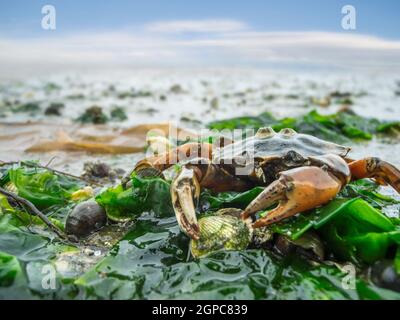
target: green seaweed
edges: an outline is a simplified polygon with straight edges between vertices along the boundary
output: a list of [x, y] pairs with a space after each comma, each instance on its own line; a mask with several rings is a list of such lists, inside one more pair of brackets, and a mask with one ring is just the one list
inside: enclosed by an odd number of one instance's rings
[[313, 266], [299, 256], [280, 257], [271, 252], [258, 249], [239, 251], [218, 251], [197, 260], [187, 260], [188, 241], [179, 230], [174, 218], [157, 218], [151, 212], [138, 218], [135, 228], [122, 239], [113, 249], [110, 254], [89, 271], [76, 280], [74, 284], [83, 290], [82, 297], [88, 299], [399, 299], [400, 294], [380, 288], [357, 277], [355, 289], [344, 289], [342, 282], [347, 274], [332, 266], [325, 265]]
[[33, 114], [38, 112], [39, 110], [40, 112], [40, 107], [38, 103], [34, 102], [27, 102], [14, 107], [13, 109], [12, 107], [12, 111], [18, 113], [28, 113]]
[[231, 130], [236, 129], [244, 129], [248, 128], [250, 129], [259, 128], [263, 126], [269, 126], [274, 124], [278, 121], [268, 112], [265, 112], [256, 117], [248, 116], [234, 118], [226, 120], [217, 121], [209, 123], [208, 126], [211, 129], [222, 130], [227, 129]]
[[106, 114], [104, 113], [102, 108], [97, 106], [93, 106], [91, 107], [86, 109], [76, 120], [77, 122], [86, 123], [99, 124], [103, 124], [107, 123], [109, 119], [108, 118]]
[[400, 122], [388, 121], [383, 121], [372, 118], [368, 118], [362, 117], [351, 112], [340, 112], [329, 115], [322, 115], [314, 110], [302, 116], [295, 118], [290, 117], [281, 119], [276, 119], [270, 113], [265, 112], [256, 117], [252, 116], [235, 118], [212, 122], [209, 124], [209, 128], [218, 130], [229, 129], [229, 130], [250, 128], [255, 129], [265, 126], [270, 126], [277, 131], [286, 128], [291, 128], [299, 132], [306, 134], [310, 134], [326, 140], [342, 143], [348, 142], [352, 140], [370, 140], [375, 135], [380, 134], [399, 133]]
[[[0, 198], [0, 297], [12, 298], [101, 299], [400, 299], [400, 293], [378, 287], [362, 277], [356, 277], [355, 289], [344, 289], [342, 284], [348, 273], [332, 265], [311, 264], [302, 257], [291, 255], [284, 257], [263, 249], [250, 249], [238, 251], [219, 250], [200, 259], [189, 258], [189, 240], [180, 230], [172, 209], [169, 189], [170, 183], [159, 178], [142, 178], [132, 174], [131, 186], [125, 189], [120, 186], [104, 189], [95, 199], [105, 207], [107, 212], [118, 219], [134, 218], [135, 222], [131, 230], [110, 250], [109, 254], [88, 271], [78, 277], [56, 273], [56, 290], [44, 289], [42, 285], [43, 275], [42, 270], [45, 265], [55, 265], [58, 254], [75, 249], [56, 241], [37, 220], [33, 220], [9, 205], [4, 196]], [[334, 201], [323, 207], [298, 215], [272, 227], [275, 232], [296, 238], [311, 230], [318, 232], [336, 258], [368, 265], [380, 258], [393, 258], [395, 266], [399, 268], [399, 252], [392, 257], [389, 249], [400, 243], [400, 232], [394, 220], [380, 213], [386, 206], [396, 204], [396, 200], [380, 194], [375, 184], [365, 181], [358, 181], [347, 186]], [[199, 213], [206, 213], [226, 207], [243, 208], [261, 192], [262, 188], [257, 187], [245, 192], [227, 192], [215, 194], [203, 189], [200, 198]], [[10, 169], [2, 171], [2, 182], [10, 181]], [[31, 232], [32, 227], [42, 230], [38, 235]], [[38, 174], [31, 168], [26, 173]], [[337, 230], [345, 227], [338, 236]]]
[[125, 111], [124, 108], [120, 107], [114, 107], [110, 112], [111, 119], [115, 121], [124, 121], [128, 119], [128, 116], [127, 116]]
[[[48, 288], [42, 285], [43, 278], [49, 267], [56, 271], [54, 263], [57, 256], [62, 253], [76, 250], [74, 247], [55, 241], [54, 236], [51, 232], [47, 231], [40, 221], [35, 217], [31, 217], [26, 213], [15, 209], [11, 207], [3, 195], [0, 200], [0, 299], [30, 299], [64, 297], [62, 298], [75, 297], [76, 293], [75, 288], [70, 286], [71, 281], [55, 271], [54, 288]], [[33, 233], [33, 228], [39, 233]]]
[[169, 189], [169, 183], [162, 179], [158, 178], [141, 178], [133, 174], [132, 180], [132, 186], [126, 190], [120, 185], [108, 188], [96, 196], [96, 201], [104, 207], [109, 218], [115, 221], [121, 221], [132, 220], [144, 212], [149, 211], [153, 211], [160, 215], [173, 215], [171, 200]]
[[30, 201], [39, 208], [43, 209], [48, 208], [54, 205], [66, 205], [71, 199], [72, 193], [84, 186], [82, 182], [64, 175], [59, 175], [47, 169], [38, 167], [33, 163], [28, 163], [25, 166], [23, 162], [21, 165], [15, 165], [3, 172], [0, 179], [0, 185], [5, 186], [10, 184], [17, 189], [18, 195]]
[[244, 209], [256, 196], [262, 192], [263, 188], [261, 187], [256, 187], [244, 192], [223, 192], [216, 194], [214, 194], [207, 190], [203, 191], [200, 198], [200, 207], [205, 209], [214, 211], [222, 208], [233, 207], [240, 208]]

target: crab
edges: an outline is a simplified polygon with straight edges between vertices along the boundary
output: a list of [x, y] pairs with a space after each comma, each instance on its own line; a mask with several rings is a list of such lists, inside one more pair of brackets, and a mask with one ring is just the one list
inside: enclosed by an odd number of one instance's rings
[[388, 184], [400, 193], [400, 172], [394, 165], [375, 157], [368, 157], [358, 160], [347, 157], [351, 148], [319, 139], [310, 135], [298, 133], [291, 129], [286, 128], [277, 133], [271, 128], [260, 128], [254, 136], [219, 147], [208, 143], [187, 143], [158, 155], [146, 158], [138, 162], [134, 169], [138, 174], [161, 173], [176, 163], [181, 164], [170, 188], [172, 203], [179, 226], [184, 233], [194, 240], [199, 240], [199, 227], [196, 216], [196, 203], [203, 187], [215, 192], [234, 191], [244, 191], [256, 186], [264, 186], [264, 190], [245, 208], [241, 215], [243, 220], [253, 217], [260, 211], [276, 206], [264, 216], [252, 222], [253, 229], [263, 227], [325, 204], [334, 198], [346, 184], [353, 180], [371, 178], [379, 184]]

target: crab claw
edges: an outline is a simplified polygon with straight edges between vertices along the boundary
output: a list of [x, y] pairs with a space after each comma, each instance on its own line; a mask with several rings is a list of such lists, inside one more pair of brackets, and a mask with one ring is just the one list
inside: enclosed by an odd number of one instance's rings
[[200, 193], [200, 186], [193, 170], [183, 167], [178, 175], [174, 180], [171, 186], [171, 195], [173, 206], [178, 223], [182, 231], [187, 234], [191, 238], [197, 240], [199, 239], [199, 228], [195, 211], [194, 200], [198, 200]]
[[306, 211], [324, 204], [330, 201], [340, 191], [342, 184], [340, 180], [321, 168], [312, 166], [310, 167], [302, 167], [282, 172], [279, 178], [263, 190], [248, 206], [243, 212], [241, 216], [244, 220], [259, 211], [270, 207], [275, 204], [279, 204], [275, 208], [267, 212], [265, 216], [256, 221], [253, 225], [254, 228], [262, 227], [276, 222], [294, 215], [301, 212]]

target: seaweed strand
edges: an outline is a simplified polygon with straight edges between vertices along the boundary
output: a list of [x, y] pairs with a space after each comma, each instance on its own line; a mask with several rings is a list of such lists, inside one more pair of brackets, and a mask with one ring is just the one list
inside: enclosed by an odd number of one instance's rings
[[10, 198], [11, 198], [22, 205], [23, 207], [28, 208], [29, 213], [37, 216], [56, 234], [61, 238], [65, 240], [68, 239], [68, 238], [62, 230], [55, 225], [39, 210], [35, 207], [36, 206], [26, 199], [19, 196], [12, 192], [6, 190], [0, 187], [0, 193], [1, 193]]
[[[24, 162], [22, 162], [25, 165], [31, 167], [36, 167], [45, 169], [50, 171], [56, 174], [67, 176], [71, 177], [72, 178], [80, 180], [95, 186], [101, 187], [104, 186], [100, 184], [93, 181], [90, 181], [82, 177], [58, 170], [50, 168], [48, 166], [53, 159], [51, 159], [51, 161], [45, 166], [39, 164], [35, 164]], [[0, 161], [0, 166], [17, 164], [22, 163], [18, 161], [16, 161], [7, 162], [0, 160]]]

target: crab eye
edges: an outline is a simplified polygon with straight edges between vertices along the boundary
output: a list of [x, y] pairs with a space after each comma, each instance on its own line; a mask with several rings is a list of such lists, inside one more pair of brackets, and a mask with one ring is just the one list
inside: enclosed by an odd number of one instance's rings
[[274, 128], [268, 127], [263, 127], [259, 129], [258, 130], [255, 136], [261, 139], [269, 138], [275, 135], [277, 133], [272, 129]]
[[297, 134], [298, 133], [294, 130], [290, 128], [286, 128], [282, 129], [279, 133], [280, 135], [287, 136], [289, 137]]

